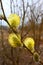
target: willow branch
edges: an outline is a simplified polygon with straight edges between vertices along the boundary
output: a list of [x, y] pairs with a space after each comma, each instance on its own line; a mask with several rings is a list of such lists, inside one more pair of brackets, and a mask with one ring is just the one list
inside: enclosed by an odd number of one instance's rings
[[7, 19], [5, 15], [5, 13], [3, 7], [2, 0], [0, 0], [2, 10], [4, 17], [4, 19], [10, 27], [14, 33], [18, 33], [18, 32], [14, 30], [12, 26], [9, 24]]

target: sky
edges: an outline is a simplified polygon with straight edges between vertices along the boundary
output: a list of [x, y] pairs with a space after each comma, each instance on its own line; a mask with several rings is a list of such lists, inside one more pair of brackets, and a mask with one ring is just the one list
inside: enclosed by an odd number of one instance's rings
[[[3, 5], [6, 17], [8, 17], [11, 12], [10, 11], [10, 0], [2, 0]], [[4, 20], [4, 23], [2, 19], [2, 25], [7, 25], [7, 24]], [[21, 0], [18, 0], [18, 4], [20, 5], [21, 4]], [[28, 0], [30, 5], [31, 3], [32, 5], [32, 0]], [[34, 3], [38, 1], [38, 0], [33, 0], [34, 2]], [[0, 15], [2, 12], [0, 9]], [[43, 0], [40, 0], [42, 3]], [[16, 6], [16, 1], [15, 4]], [[1, 9], [1, 6], [0, 8]]]

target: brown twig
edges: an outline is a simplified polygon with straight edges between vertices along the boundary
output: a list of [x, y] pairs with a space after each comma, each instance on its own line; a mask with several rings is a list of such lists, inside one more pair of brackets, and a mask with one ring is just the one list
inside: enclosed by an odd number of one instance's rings
[[24, 0], [22, 0], [23, 6], [23, 12], [22, 23], [21, 34], [21, 41], [23, 37], [22, 37], [24, 25], [25, 16], [27, 11], [28, 6], [29, 6], [27, 1], [27, 6], [25, 11]]
[[22, 37], [23, 31], [24, 23], [25, 13], [24, 4], [24, 0], [22, 0], [23, 6], [23, 14], [22, 23], [21, 34], [21, 40], [22, 42]]

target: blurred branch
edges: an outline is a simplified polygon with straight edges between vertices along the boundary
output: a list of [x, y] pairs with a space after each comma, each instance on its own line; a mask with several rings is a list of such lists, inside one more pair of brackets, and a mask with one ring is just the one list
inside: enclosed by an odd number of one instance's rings
[[11, 54], [13, 65], [15, 65], [15, 63], [13, 55], [13, 47], [11, 47]]
[[14, 0], [10, 0], [10, 9], [12, 13], [12, 1]]
[[24, 24], [25, 12], [24, 1], [25, 0], [22, 0], [23, 6], [23, 14], [22, 23], [21, 34], [21, 39], [22, 41], [22, 37], [23, 31]]
[[28, 6], [28, 2], [27, 5], [26, 9], [25, 11], [24, 0], [22, 0], [23, 6], [23, 14], [22, 23], [21, 34], [21, 39], [22, 41], [22, 37], [24, 25], [25, 15], [27, 11]]
[[39, 0], [37, 2], [32, 4], [33, 5], [35, 5], [41, 1]]
[[42, 30], [43, 22], [43, 17], [42, 17], [40, 25], [39, 32], [39, 42], [40, 40]]

